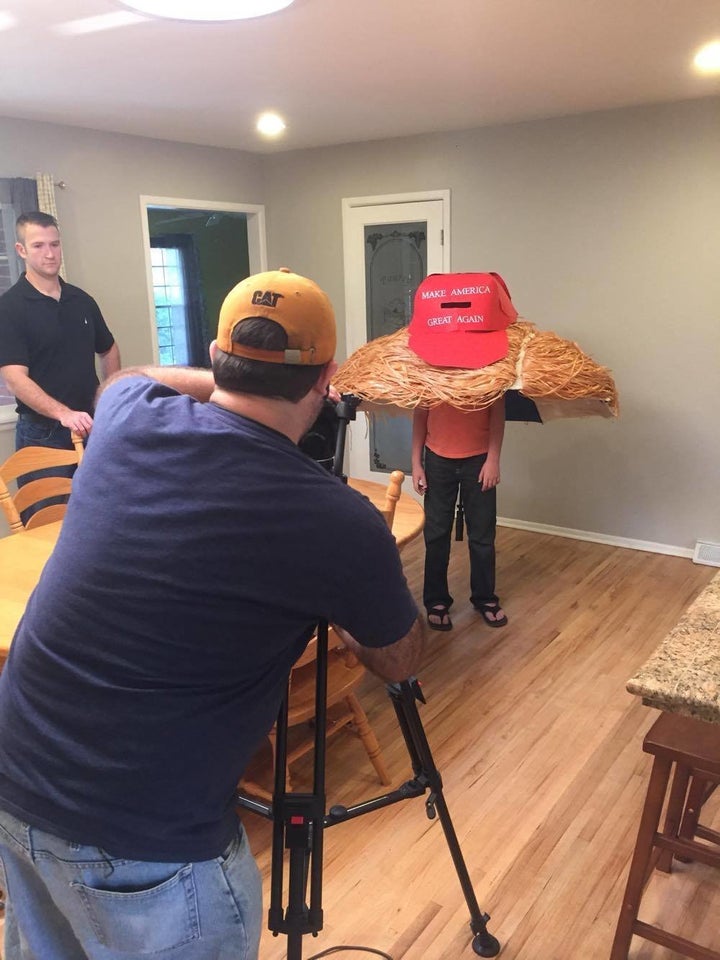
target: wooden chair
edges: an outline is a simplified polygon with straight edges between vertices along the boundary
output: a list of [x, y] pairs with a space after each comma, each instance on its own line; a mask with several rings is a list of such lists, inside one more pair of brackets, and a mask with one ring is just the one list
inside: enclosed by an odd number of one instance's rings
[[[365, 673], [365, 668], [342, 644], [338, 635], [330, 627], [328, 635], [327, 715], [326, 738], [344, 729], [354, 734], [360, 739], [382, 785], [388, 785], [390, 781], [379, 744], [355, 691]], [[314, 745], [315, 686], [316, 676], [316, 638], [313, 638], [291, 672], [289, 683], [287, 768], [286, 777], [287, 789], [292, 790], [291, 764], [312, 750]], [[272, 789], [260, 782], [264, 772], [262, 762], [255, 761], [239, 785], [244, 792], [270, 798]], [[276, 730], [274, 726], [267, 738], [271, 748], [273, 770], [276, 751]]]
[[[355, 691], [365, 674], [366, 669], [349, 650], [344, 647], [338, 634], [331, 626], [328, 631], [327, 719], [326, 737], [343, 730], [349, 730], [360, 739], [382, 785], [388, 785], [390, 780], [379, 744]], [[287, 782], [291, 790], [290, 765], [314, 747], [314, 729], [317, 641], [314, 637], [292, 669], [289, 680]], [[401, 471], [394, 471], [390, 476], [383, 506], [381, 511], [391, 529], [405, 474]], [[270, 798], [271, 792], [260, 783], [251, 769], [239, 786], [246, 792]], [[273, 767], [275, 758], [275, 727], [268, 736], [272, 751]]]
[[[689, 862], [696, 861], [720, 868], [720, 835], [698, 824], [701, 805], [720, 781], [720, 726], [665, 712], [660, 716], [645, 737], [642, 750], [654, 755], [654, 761], [621, 911], [609, 960], [627, 960], [632, 936], [636, 935], [695, 960], [720, 960], [720, 952], [701, 945], [656, 926], [637, 920], [646, 881], [656, 866], [669, 872], [673, 857]], [[667, 795], [667, 806], [663, 830], [657, 831]], [[673, 766], [675, 774], [670, 792], [668, 787]]]
[[72, 434], [74, 450], [57, 449], [33, 446], [24, 447], [12, 454], [0, 467], [0, 505], [6, 517], [12, 534], [62, 519], [66, 510], [66, 502], [48, 505], [37, 510], [23, 526], [21, 512], [41, 501], [60, 496], [68, 496], [71, 491], [72, 479], [67, 477], [50, 476], [28, 482], [12, 493], [8, 485], [16, 483], [17, 478], [32, 472], [55, 467], [77, 465], [81, 462], [84, 448], [82, 439], [78, 435]]

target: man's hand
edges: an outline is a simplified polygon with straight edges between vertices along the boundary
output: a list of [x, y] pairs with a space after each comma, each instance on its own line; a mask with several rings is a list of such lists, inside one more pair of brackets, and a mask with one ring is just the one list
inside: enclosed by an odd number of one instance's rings
[[478, 481], [481, 485], [483, 493], [497, 486], [500, 481], [500, 474], [499, 461], [488, 457], [482, 467], [478, 477]]
[[84, 411], [79, 411], [69, 410], [64, 414], [59, 417], [59, 421], [63, 427], [65, 427], [85, 438], [89, 436], [93, 423], [93, 419], [91, 415]]

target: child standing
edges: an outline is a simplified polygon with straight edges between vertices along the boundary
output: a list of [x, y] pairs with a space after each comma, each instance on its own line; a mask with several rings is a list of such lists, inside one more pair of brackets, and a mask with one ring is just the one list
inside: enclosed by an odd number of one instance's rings
[[412, 462], [413, 485], [416, 492], [425, 496], [425, 516], [424, 537], [426, 549], [423, 598], [430, 628], [441, 631], [453, 629], [449, 611], [454, 599], [449, 593], [447, 575], [456, 499], [460, 491], [466, 521], [471, 572], [471, 602], [489, 626], [502, 627], [508, 622], [495, 593], [496, 487], [500, 480], [500, 455], [505, 425], [504, 400], [501, 398], [488, 408], [468, 413], [445, 404], [428, 409], [416, 408], [413, 421]]

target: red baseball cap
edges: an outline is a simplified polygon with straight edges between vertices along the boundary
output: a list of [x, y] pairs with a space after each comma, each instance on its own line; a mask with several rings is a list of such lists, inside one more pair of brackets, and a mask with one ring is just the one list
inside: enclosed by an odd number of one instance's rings
[[481, 368], [504, 358], [508, 352], [508, 339], [505, 331], [516, 319], [518, 314], [512, 304], [507, 286], [497, 273], [455, 273], [451, 274], [431, 274], [422, 281], [416, 290], [412, 317], [409, 326], [409, 348], [429, 364], [442, 367]]

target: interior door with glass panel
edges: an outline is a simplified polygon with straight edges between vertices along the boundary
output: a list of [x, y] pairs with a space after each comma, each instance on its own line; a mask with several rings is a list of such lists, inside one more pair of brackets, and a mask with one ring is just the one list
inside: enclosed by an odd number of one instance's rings
[[[363, 205], [362, 200], [344, 200], [343, 205], [347, 355], [371, 340], [395, 332], [410, 322], [415, 289], [428, 273], [449, 272], [449, 196], [444, 192], [431, 199]], [[386, 482], [388, 474], [397, 468], [411, 474], [411, 416], [366, 415], [360, 412], [355, 422], [350, 425], [344, 472], [355, 477]]]

